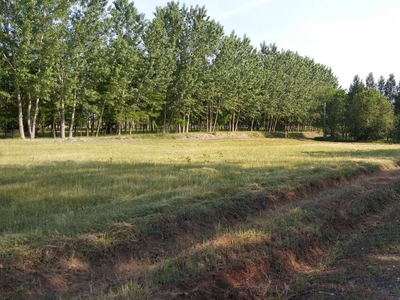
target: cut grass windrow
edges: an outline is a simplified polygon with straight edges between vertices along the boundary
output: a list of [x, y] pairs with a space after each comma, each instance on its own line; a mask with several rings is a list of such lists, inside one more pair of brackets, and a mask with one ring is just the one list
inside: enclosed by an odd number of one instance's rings
[[[0, 256], [0, 295], [14, 299], [49, 297], [56, 299], [86, 298], [101, 299], [143, 299], [240, 297], [240, 293], [257, 296], [288, 297], [302, 292], [302, 274], [329, 259], [328, 250], [339, 242], [343, 232], [357, 225], [357, 220], [397, 198], [397, 189], [390, 187], [381, 192], [373, 192], [373, 187], [353, 179], [372, 175], [380, 170], [396, 168], [400, 157], [397, 145], [358, 145], [293, 141], [247, 139], [215, 141], [139, 141], [133, 146], [130, 140], [104, 143], [90, 142], [73, 148], [67, 144], [43, 144], [51, 160], [41, 152], [31, 149], [35, 159], [29, 162], [22, 154], [18, 160], [4, 162], [0, 179], [0, 197], [3, 221], [1, 225]], [[342, 185], [329, 200], [309, 197], [337, 185]], [[366, 195], [367, 201], [345, 201], [353, 195]], [[98, 146], [109, 149], [104, 153], [98, 153]]]
[[[159, 288], [160, 298], [189, 299], [240, 299], [245, 294], [250, 299], [271, 299], [299, 297], [306, 288], [306, 280], [310, 274], [335, 260], [338, 246], [349, 232], [362, 225], [362, 221], [370, 215], [382, 211], [387, 204], [400, 202], [400, 171], [393, 171], [386, 175], [381, 174], [368, 181], [359, 180], [330, 191], [330, 195], [325, 192], [312, 199], [287, 204], [272, 212], [265, 212], [261, 217], [253, 217], [250, 221], [224, 234], [169, 260], [163, 262], [151, 272], [150, 279], [156, 284], [171, 284], [177, 289], [165, 294], [162, 293], [163, 287]], [[386, 181], [384, 188], [376, 183], [376, 178], [391, 177]], [[337, 189], [345, 189], [345, 193], [337, 193]], [[182, 290], [182, 286], [187, 288]]]

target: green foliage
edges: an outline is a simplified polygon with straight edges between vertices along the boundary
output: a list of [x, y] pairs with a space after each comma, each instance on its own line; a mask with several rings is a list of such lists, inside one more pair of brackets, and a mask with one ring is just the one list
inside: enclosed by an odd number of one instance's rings
[[[328, 69], [289, 51], [276, 52], [266, 60], [257, 54], [248, 37], [239, 38], [233, 33], [229, 36], [225, 36], [221, 25], [208, 17], [204, 7], [186, 7], [173, 2], [156, 9], [155, 17], [151, 22], [144, 20], [132, 3], [124, 0], [115, 0], [108, 9], [106, 0], [62, 1], [47, 0], [39, 3], [4, 1], [1, 5], [7, 13], [1, 17], [2, 27], [0, 46], [3, 60], [0, 78], [2, 98], [14, 99], [18, 113], [10, 109], [18, 118], [21, 137], [25, 131], [23, 123], [27, 123], [30, 136], [35, 137], [37, 122], [43, 132], [50, 126], [54, 137], [58, 126], [61, 137], [65, 137], [66, 126], [69, 125], [68, 136], [72, 137], [76, 122], [94, 135], [100, 135], [103, 130], [117, 130], [120, 135], [123, 127], [148, 126], [151, 130], [162, 127], [164, 131], [176, 130], [186, 132], [196, 123], [199, 130], [215, 131], [221, 125], [228, 125], [232, 131], [237, 131], [240, 125], [259, 129], [267, 114], [277, 123], [314, 121], [315, 105], [314, 98], [316, 86], [334, 83]], [[268, 81], [278, 74], [279, 81], [274, 88]]]
[[372, 88], [376, 89], [377, 87], [377, 83], [376, 85], [375, 81], [372, 71], [371, 74], [370, 72], [366, 78], [366, 88], [368, 89], [372, 89]]
[[346, 102], [347, 96], [345, 90], [341, 90], [329, 89], [325, 98], [327, 102], [326, 103], [326, 125], [328, 130], [331, 137], [335, 137], [339, 132], [342, 138], [346, 131], [346, 121], [345, 117], [346, 113]]
[[296, 123], [305, 124], [320, 122], [320, 113], [322, 110], [323, 104], [326, 100], [324, 94], [327, 88], [337, 88], [337, 79], [329, 68], [316, 63], [311, 59], [302, 57], [296, 53], [284, 50], [278, 51], [275, 45], [267, 46], [265, 43], [261, 45], [261, 61], [263, 68], [263, 88], [261, 92], [265, 107], [265, 113], [269, 118], [268, 130], [275, 130], [278, 122], [284, 125], [286, 130], [292, 124]]
[[383, 95], [385, 95], [385, 80], [383, 76], [380, 76], [380, 77], [377, 84], [377, 90]]
[[349, 115], [348, 124], [349, 128], [348, 129], [351, 136], [357, 140], [379, 139], [387, 137], [388, 134], [392, 128], [394, 123], [394, 113], [392, 105], [387, 100], [387, 99], [374, 89], [365, 90], [355, 95], [348, 109], [348, 117]]
[[[338, 132], [344, 137], [348, 132], [349, 125], [343, 119], [352, 120], [349, 109], [355, 97], [365, 89], [374, 89], [376, 85], [372, 72], [366, 78], [366, 86], [356, 75], [343, 104], [343, 92], [338, 89], [338, 81], [331, 69], [289, 50], [278, 50], [277, 46], [262, 44], [258, 52], [247, 36], [225, 35], [222, 26], [208, 16], [205, 7], [188, 7], [172, 1], [164, 7], [157, 7], [153, 20], [147, 21], [137, 10], [133, 3], [126, 0], [116, 0], [111, 4], [104, 0], [61, 1], [51, 0], [38, 1], [6, 1], [0, 2], [0, 10], [5, 12], [0, 18], [0, 52], [2, 56], [0, 74], [0, 96], [2, 100], [0, 112], [2, 130], [19, 125], [20, 136], [24, 137], [26, 129], [32, 139], [40, 127], [43, 136], [50, 130], [54, 136], [66, 137], [67, 125], [69, 138], [78, 128], [90, 135], [130, 132], [140, 129], [144, 131], [187, 132], [194, 130], [213, 132], [221, 128], [236, 131], [240, 129], [275, 131], [280, 130], [288, 132], [322, 125], [324, 102], [328, 107], [328, 124], [332, 137]], [[388, 80], [379, 79], [377, 87], [391, 102], [396, 102], [398, 90], [393, 73]], [[10, 113], [16, 120], [10, 121]]]
[[358, 75], [356, 75], [353, 79], [353, 81], [349, 88], [348, 93], [348, 100], [349, 104], [351, 104], [355, 96], [365, 90], [366, 88], [365, 84], [362, 81]]
[[391, 103], [393, 103], [395, 100], [397, 91], [396, 88], [396, 82], [394, 74], [390, 74], [389, 77], [386, 82], [384, 88], [384, 94]]

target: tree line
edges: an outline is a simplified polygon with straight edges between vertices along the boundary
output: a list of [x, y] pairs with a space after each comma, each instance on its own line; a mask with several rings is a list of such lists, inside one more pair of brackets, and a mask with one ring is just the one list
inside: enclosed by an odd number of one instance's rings
[[373, 73], [369, 73], [364, 83], [357, 74], [347, 92], [342, 89], [332, 89], [328, 91], [325, 97], [326, 105], [326, 111], [325, 120], [326, 130], [331, 137], [350, 138], [355, 140], [384, 139], [400, 140], [400, 81], [397, 85], [394, 74], [390, 74], [386, 81], [382, 75], [376, 83]]
[[[53, 137], [72, 137], [77, 134], [93, 136], [128, 133], [139, 130], [155, 132], [187, 132], [196, 130], [211, 132], [222, 129], [236, 131], [242, 128], [249, 130], [303, 130], [322, 125], [324, 120], [332, 136], [339, 134], [357, 139], [382, 137], [388, 130], [379, 134], [358, 136], [350, 123], [350, 112], [362, 96], [355, 84], [347, 93], [338, 87], [338, 80], [330, 68], [292, 51], [278, 49], [276, 45], [263, 42], [257, 50], [247, 36], [239, 37], [233, 33], [225, 34], [222, 25], [209, 17], [205, 7], [188, 7], [172, 1], [164, 7], [156, 7], [153, 20], [146, 20], [129, 0], [116, 0], [109, 6], [107, 0], [3, 0], [0, 5], [0, 128], [7, 134], [17, 129], [21, 138], [43, 136], [49, 131]], [[395, 82], [394, 94], [386, 94], [386, 82], [383, 78], [384, 95], [393, 109], [398, 89]], [[381, 91], [380, 79], [377, 84], [369, 82], [362, 89]], [[324, 104], [327, 112], [324, 116]]]

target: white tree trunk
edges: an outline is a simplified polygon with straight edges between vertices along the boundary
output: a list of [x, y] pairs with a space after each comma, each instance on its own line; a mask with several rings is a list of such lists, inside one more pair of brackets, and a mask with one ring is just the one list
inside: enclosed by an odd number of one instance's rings
[[25, 139], [24, 125], [23, 122], [23, 113], [21, 96], [19, 88], [17, 88], [17, 97], [18, 115], [18, 120], [20, 136], [23, 139]]

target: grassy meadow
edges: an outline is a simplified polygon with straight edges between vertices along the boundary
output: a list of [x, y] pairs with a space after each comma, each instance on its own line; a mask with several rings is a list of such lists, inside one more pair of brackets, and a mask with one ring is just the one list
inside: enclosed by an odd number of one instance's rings
[[[2, 278], [0, 293], [7, 299], [22, 299], [27, 295], [62, 299], [94, 297], [103, 299], [122, 298], [162, 298], [163, 286], [174, 290], [176, 282], [198, 277], [204, 272], [220, 269], [229, 259], [222, 254], [229, 247], [235, 249], [271, 238], [269, 231], [259, 229], [263, 211], [283, 200], [288, 201], [313, 194], [313, 190], [321, 190], [360, 175], [397, 168], [400, 157], [400, 145], [377, 143], [343, 143], [319, 142], [307, 139], [281, 139], [265, 138], [262, 134], [249, 133], [234, 137], [222, 134], [201, 136], [197, 134], [152, 137], [146, 136], [103, 138], [78, 138], [70, 140], [0, 140], [0, 274]], [[281, 226], [307, 226], [305, 212], [297, 207], [283, 218], [279, 213], [268, 220], [268, 230], [276, 230]], [[278, 242], [284, 246], [291, 242], [282, 238]], [[43, 279], [32, 280], [33, 272]], [[109, 274], [106, 278], [100, 276], [106, 269]], [[309, 227], [310, 232], [319, 232], [314, 228]]]

